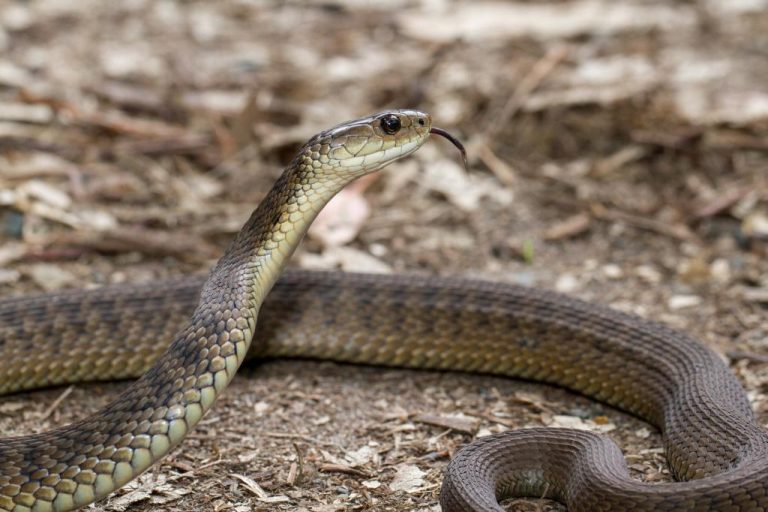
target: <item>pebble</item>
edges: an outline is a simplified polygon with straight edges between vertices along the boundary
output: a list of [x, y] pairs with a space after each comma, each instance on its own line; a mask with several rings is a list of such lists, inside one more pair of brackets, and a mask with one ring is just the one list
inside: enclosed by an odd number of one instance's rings
[[374, 257], [381, 258], [387, 255], [389, 251], [387, 247], [383, 244], [379, 243], [373, 243], [368, 246], [369, 251]]
[[731, 278], [731, 269], [728, 260], [722, 258], [714, 260], [711, 264], [710, 269], [710, 273], [713, 279], [718, 282], [722, 284], [730, 282]]
[[0, 268], [0, 284], [4, 284], [13, 283], [17, 282], [20, 278], [20, 274], [18, 271], [10, 269], [4, 269]]
[[636, 274], [642, 279], [649, 283], [653, 284], [657, 284], [661, 281], [662, 277], [661, 273], [656, 269], [652, 266], [648, 265], [639, 265], [635, 270]]
[[742, 230], [745, 235], [752, 238], [761, 238], [768, 237], [768, 214], [761, 212], [754, 212], [745, 218], [742, 225]]
[[613, 264], [608, 264], [603, 266], [602, 270], [604, 275], [610, 279], [619, 279], [623, 277], [624, 273], [620, 266]]
[[28, 7], [20, 4], [10, 5], [3, 10], [0, 19], [1, 24], [10, 31], [21, 31], [29, 28], [35, 23], [35, 16]]
[[588, 430], [588, 427], [582, 419], [576, 416], [560, 415], [553, 415], [550, 422], [544, 422], [549, 426], [561, 428], [568, 428], [580, 430]]
[[678, 310], [697, 306], [701, 304], [702, 300], [699, 296], [691, 295], [676, 295], [669, 298], [668, 303], [668, 307], [672, 310]]
[[642, 439], [646, 439], [647, 438], [651, 435], [651, 431], [648, 429], [644, 427], [641, 428], [636, 430], [635, 433], [636, 436]]
[[478, 430], [475, 437], [477, 438], [486, 437], [492, 435], [493, 433], [490, 429], [486, 428], [481, 428], [483, 429]]
[[73, 274], [54, 265], [48, 264], [37, 264], [29, 270], [29, 275], [33, 282], [46, 291], [53, 291], [58, 290], [78, 280]]
[[573, 292], [577, 290], [580, 286], [578, 279], [574, 275], [566, 273], [561, 275], [557, 280], [555, 284], [555, 288], [558, 292], [565, 293]]
[[271, 406], [270, 403], [264, 401], [260, 401], [256, 403], [255, 403], [253, 407], [255, 414], [260, 417], [264, 415], [264, 414], [268, 412]]

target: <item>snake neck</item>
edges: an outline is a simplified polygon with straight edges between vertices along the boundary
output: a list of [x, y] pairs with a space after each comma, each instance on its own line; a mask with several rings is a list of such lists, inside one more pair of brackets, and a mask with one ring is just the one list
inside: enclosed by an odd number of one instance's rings
[[326, 203], [354, 177], [340, 177], [338, 173], [330, 173], [313, 159], [311, 149], [305, 149], [283, 173], [252, 214], [243, 228], [233, 241], [225, 256], [219, 261], [212, 274], [215, 278], [210, 280], [202, 292], [204, 298], [209, 294], [219, 294], [223, 291], [234, 290], [234, 297], [247, 300], [249, 307], [256, 313], [311, 224]]

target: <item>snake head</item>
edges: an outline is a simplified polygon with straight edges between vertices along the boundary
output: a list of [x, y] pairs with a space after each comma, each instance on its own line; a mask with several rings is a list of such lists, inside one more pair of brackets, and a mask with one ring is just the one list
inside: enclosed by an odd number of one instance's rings
[[402, 109], [385, 111], [374, 115], [345, 123], [320, 133], [308, 142], [304, 155], [312, 161], [312, 165], [332, 168], [334, 172], [345, 171], [346, 176], [355, 177], [378, 170], [392, 162], [413, 153], [429, 138], [430, 132], [445, 136], [464, 152], [459, 142], [442, 130], [432, 127], [431, 115], [419, 111]]

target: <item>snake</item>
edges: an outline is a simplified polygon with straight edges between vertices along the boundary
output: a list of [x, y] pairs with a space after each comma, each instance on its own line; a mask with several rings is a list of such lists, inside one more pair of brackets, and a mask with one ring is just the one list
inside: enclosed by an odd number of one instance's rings
[[383, 366], [468, 372], [531, 380], [564, 387], [635, 415], [660, 429], [674, 482], [651, 484], [631, 478], [621, 451], [610, 438], [593, 432], [555, 428], [526, 428], [481, 437], [458, 451], [447, 466], [439, 499], [443, 512], [504, 511], [499, 502], [509, 497], [546, 497], [563, 502], [571, 511], [707, 511], [742, 512], [768, 510], [768, 436], [754, 416], [744, 390], [720, 356], [689, 335], [656, 322], [546, 290], [487, 281], [440, 277], [282, 270], [318, 212], [345, 185], [419, 149], [432, 134], [445, 136], [465, 153], [459, 141], [433, 124], [430, 115], [416, 110], [390, 110], [322, 131], [303, 145], [207, 277], [185, 276], [162, 282], [110, 285], [99, 288], [0, 299], [0, 392], [9, 393], [76, 382], [138, 378], [105, 407], [84, 419], [40, 433], [0, 439], [0, 511], [68, 511], [102, 499], [145, 471], [180, 443], [212, 406], [247, 358], [298, 357]]

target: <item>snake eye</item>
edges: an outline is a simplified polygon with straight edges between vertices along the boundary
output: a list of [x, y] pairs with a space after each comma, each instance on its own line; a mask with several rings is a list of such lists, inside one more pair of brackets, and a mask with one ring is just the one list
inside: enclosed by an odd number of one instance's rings
[[398, 116], [393, 114], [389, 114], [381, 118], [380, 124], [383, 131], [387, 134], [392, 135], [396, 133], [400, 130], [401, 126], [401, 122]]

